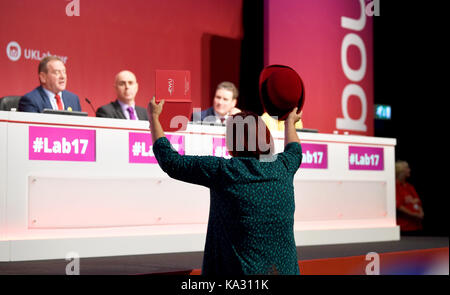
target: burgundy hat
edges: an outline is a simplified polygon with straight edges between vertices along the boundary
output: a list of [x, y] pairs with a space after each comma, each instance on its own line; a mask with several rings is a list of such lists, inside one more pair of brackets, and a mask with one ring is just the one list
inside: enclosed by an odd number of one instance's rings
[[287, 66], [279, 65], [269, 65], [262, 70], [259, 80], [260, 99], [265, 111], [272, 116], [277, 116], [279, 120], [284, 120], [296, 105], [298, 108], [298, 112], [301, 110], [304, 104], [304, 88], [302, 80], [295, 70]]

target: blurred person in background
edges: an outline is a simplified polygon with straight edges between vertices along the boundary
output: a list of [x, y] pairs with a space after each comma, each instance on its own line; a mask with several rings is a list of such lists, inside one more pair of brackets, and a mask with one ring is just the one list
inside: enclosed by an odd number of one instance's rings
[[422, 233], [423, 227], [422, 223], [424, 216], [424, 214], [421, 201], [413, 185], [406, 181], [410, 176], [411, 170], [407, 162], [399, 160], [395, 163], [396, 177], [396, 199], [397, 219], [397, 223], [400, 227], [402, 235], [418, 235]]

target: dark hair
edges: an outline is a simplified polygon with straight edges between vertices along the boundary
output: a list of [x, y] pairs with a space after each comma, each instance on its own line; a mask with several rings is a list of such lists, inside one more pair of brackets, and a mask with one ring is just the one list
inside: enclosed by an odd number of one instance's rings
[[62, 62], [63, 63], [62, 59], [56, 56], [47, 56], [43, 58], [42, 59], [38, 66], [38, 74], [42, 72], [47, 73], [48, 71], [47, 64], [51, 61], [57, 60]]
[[269, 130], [263, 120], [255, 113], [247, 111], [243, 111], [229, 117], [226, 122], [226, 143], [229, 153], [234, 157], [249, 157], [258, 158], [262, 155], [271, 155], [273, 151], [273, 139]]

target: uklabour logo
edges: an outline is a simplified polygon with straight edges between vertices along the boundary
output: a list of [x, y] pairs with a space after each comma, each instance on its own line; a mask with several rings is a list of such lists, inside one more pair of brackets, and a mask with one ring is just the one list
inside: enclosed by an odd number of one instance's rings
[[11, 61], [16, 61], [20, 59], [21, 55], [21, 48], [19, 44], [15, 41], [10, 41], [12, 42], [9, 42], [6, 48], [6, 53], [8, 57]]

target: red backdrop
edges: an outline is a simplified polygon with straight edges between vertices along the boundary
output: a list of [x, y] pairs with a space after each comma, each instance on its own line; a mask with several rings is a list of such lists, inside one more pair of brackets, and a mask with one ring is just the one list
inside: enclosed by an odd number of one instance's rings
[[374, 135], [373, 78], [373, 16], [366, 15], [366, 9], [373, 1], [355, 0], [295, 0], [265, 0], [265, 64], [282, 64], [291, 66], [299, 73], [304, 82], [306, 91], [303, 120], [304, 127], [317, 129], [321, 132], [330, 133], [336, 130], [341, 134], [346, 131], [351, 134]]
[[[113, 84], [116, 73], [124, 69], [132, 70], [136, 75], [140, 86], [137, 98], [137, 104], [145, 107], [155, 92], [155, 69], [191, 70], [191, 85], [192, 107], [210, 107], [215, 86], [221, 81], [228, 80], [239, 86], [240, 46], [243, 37], [242, 20], [242, 0], [97, 0], [93, 1], [81, 0], [0, 0], [0, 71], [0, 96], [24, 94], [38, 85], [37, 71], [38, 59], [49, 53], [67, 58], [68, 84], [67, 89], [79, 95], [83, 110], [93, 117], [94, 113], [83, 98], [88, 97], [96, 108], [115, 99]], [[321, 132], [345, 131], [356, 134], [373, 135], [373, 53], [372, 18], [363, 13], [369, 1], [359, 0], [265, 0], [265, 65], [278, 63], [292, 66], [304, 79], [306, 92], [304, 127], [317, 129]], [[67, 7], [79, 9], [79, 16], [67, 16]], [[16, 60], [18, 53], [16, 47], [20, 47], [20, 57]]]
[[[216, 83], [221, 80], [230, 80], [238, 85], [239, 61], [239, 45], [243, 35], [242, 28], [242, 0], [167, 0], [163, 1], [149, 0], [80, 0], [76, 1], [64, 0], [0, 0], [0, 96], [11, 95], [22, 95], [38, 86], [37, 68], [39, 58], [48, 53], [67, 58], [68, 85], [66, 89], [79, 95], [83, 110], [94, 116], [94, 112], [83, 98], [88, 97], [97, 108], [116, 98], [113, 86], [115, 74], [127, 68], [136, 74], [139, 85], [139, 91], [136, 98], [137, 104], [145, 107], [155, 91], [155, 69], [187, 70], [191, 71], [191, 91], [193, 107], [209, 107], [212, 100], [211, 94]], [[14, 40], [20, 47], [20, 56], [15, 62], [8, 57], [8, 44], [11, 44], [9, 53], [14, 59]], [[227, 50], [232, 53], [233, 59], [224, 64], [211, 62], [211, 57], [225, 59], [228, 55]], [[228, 40], [229, 48], [218, 47], [215, 40]], [[67, 16], [66, 7], [73, 14], [79, 7], [79, 16]]]

